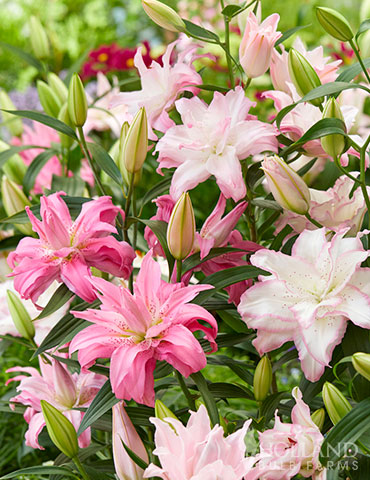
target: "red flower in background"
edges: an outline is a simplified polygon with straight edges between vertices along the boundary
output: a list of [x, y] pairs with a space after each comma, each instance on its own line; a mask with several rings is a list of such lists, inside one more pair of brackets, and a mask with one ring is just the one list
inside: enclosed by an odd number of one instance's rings
[[[82, 67], [81, 77], [85, 80], [90, 77], [95, 77], [98, 72], [107, 73], [113, 71], [122, 71], [134, 68], [134, 58], [137, 48], [122, 48], [115, 43], [108, 45], [103, 45], [89, 53], [88, 59]], [[150, 47], [149, 43], [145, 41], [142, 49], [144, 64], [149, 67], [153, 59], [150, 54]]]

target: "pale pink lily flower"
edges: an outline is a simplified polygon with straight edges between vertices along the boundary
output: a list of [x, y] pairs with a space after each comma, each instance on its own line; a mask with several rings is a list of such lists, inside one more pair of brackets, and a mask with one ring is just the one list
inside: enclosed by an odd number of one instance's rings
[[88, 100], [89, 105], [86, 123], [83, 128], [85, 135], [86, 135], [92, 130], [102, 131], [111, 130], [116, 137], [120, 137], [120, 131], [122, 126], [125, 121], [132, 122], [132, 115], [129, 115], [124, 106], [120, 106], [113, 108], [109, 108], [112, 101], [120, 92], [116, 79], [115, 78], [113, 88], [108, 79], [102, 72], [97, 72], [97, 89], [96, 94], [97, 99], [95, 102], [88, 96]]
[[[20, 334], [15, 326], [9, 311], [7, 300], [7, 290], [15, 291], [13, 279], [9, 279], [0, 283], [0, 335], [4, 335], [8, 334], [14, 336], [19, 336]], [[67, 312], [69, 308], [70, 302], [68, 302], [52, 314], [42, 319], [32, 321], [35, 328], [35, 335], [34, 340], [37, 345], [40, 345], [43, 340], [50, 331], [56, 324]], [[41, 308], [44, 308], [56, 290], [59, 286], [59, 283], [55, 281], [51, 284], [39, 298], [38, 303]], [[35, 319], [41, 313], [30, 300], [23, 300], [22, 302], [26, 309], [32, 319]]]
[[256, 466], [253, 470], [252, 478], [260, 480], [288, 480], [299, 474], [306, 478], [317, 480], [322, 477], [323, 471], [319, 462], [319, 454], [324, 438], [316, 424], [312, 421], [309, 408], [302, 399], [302, 393], [296, 386], [292, 393], [296, 403], [292, 410], [291, 415], [292, 423], [282, 423], [276, 412], [275, 415], [275, 424], [273, 429], [267, 430], [259, 434], [260, 448], [259, 460]]
[[[11, 402], [20, 403], [27, 406], [24, 417], [29, 426], [25, 435], [26, 445], [35, 448], [43, 449], [38, 440], [39, 435], [46, 424], [41, 409], [40, 401], [45, 400], [63, 413], [72, 423], [77, 431], [85, 413], [73, 408], [84, 408], [89, 406], [96, 395], [106, 381], [106, 377], [91, 372], [76, 374], [71, 374], [65, 366], [52, 358], [51, 364], [45, 363], [41, 358], [40, 363], [41, 373], [33, 367], [14, 367], [7, 370], [7, 372], [23, 372], [28, 375], [18, 375], [8, 380], [7, 384], [13, 381], [21, 381], [17, 389], [19, 394], [9, 400]], [[89, 427], [78, 438], [81, 449], [87, 447], [90, 443], [91, 432]]]
[[[310, 51], [306, 49], [300, 37], [297, 37], [294, 42], [293, 47], [307, 59], [316, 72], [322, 84], [335, 81], [339, 67], [342, 62], [341, 60], [331, 61], [331, 57], [324, 57], [323, 47], [320, 46]], [[292, 83], [289, 72], [288, 65], [288, 52], [284, 50], [284, 45], [280, 45], [282, 53], [279, 53], [276, 48], [273, 51], [271, 60], [270, 71], [271, 78], [274, 89], [290, 94], [290, 90], [287, 84]]]
[[116, 474], [119, 480], [142, 480], [144, 471], [131, 459], [124, 447], [123, 443], [135, 453], [141, 459], [148, 463], [149, 459], [144, 445], [129, 417], [124, 407], [124, 401], [113, 406], [112, 411], [112, 437], [113, 457]]
[[[60, 144], [60, 138], [57, 132], [53, 129], [45, 125], [35, 121], [32, 126], [24, 125], [24, 130], [21, 138], [13, 137], [11, 143], [16, 146], [27, 145], [32, 145], [50, 148], [55, 144]], [[40, 194], [44, 192], [44, 189], [50, 189], [53, 175], [62, 176], [63, 172], [62, 166], [57, 156], [52, 156], [38, 174], [36, 178], [33, 190], [34, 194]], [[45, 150], [41, 148], [27, 149], [18, 153], [28, 167], [36, 157]], [[81, 168], [80, 175], [82, 179], [91, 185], [94, 185], [93, 173], [84, 158], [81, 163]], [[74, 175], [70, 171], [69, 176]]]
[[152, 452], [159, 457], [161, 468], [151, 463], [144, 473], [144, 478], [157, 477], [167, 480], [237, 480], [248, 479], [248, 474], [256, 461], [256, 457], [245, 457], [246, 447], [244, 441], [251, 420], [245, 422], [242, 428], [225, 438], [223, 428], [217, 424], [211, 430], [210, 421], [205, 406], [201, 405], [197, 412], [191, 412], [190, 419], [185, 427], [179, 420], [170, 417], [163, 420], [151, 417], [150, 421], [156, 426], [155, 439], [156, 449]]
[[[110, 358], [110, 377], [113, 391], [118, 398], [128, 400], [132, 399], [139, 403], [154, 406], [154, 384], [153, 373], [157, 360], [165, 360], [186, 377], [206, 366], [206, 355], [192, 332], [203, 331], [214, 352], [217, 348], [215, 341], [217, 333], [217, 323], [214, 317], [201, 306], [189, 303], [199, 292], [213, 288], [209, 285], [199, 285], [185, 286], [181, 283], [169, 284], [162, 280], [160, 267], [149, 252], [144, 258], [134, 286], [134, 295], [124, 286], [117, 286], [98, 278], [90, 279], [91, 284], [95, 287], [97, 296], [103, 302], [99, 310], [91, 309], [81, 312], [72, 312], [76, 317], [86, 319], [93, 323], [75, 336], [70, 345], [70, 352], [78, 351], [78, 357], [81, 367], [85, 369], [92, 365], [97, 358]], [[208, 323], [209, 327], [197, 322], [201, 320]]]
[[226, 198], [233, 198], [236, 202], [245, 197], [246, 191], [240, 161], [250, 156], [267, 151], [277, 152], [278, 144], [276, 137], [278, 133], [276, 129], [270, 125], [257, 120], [252, 116], [248, 114], [250, 108], [255, 104], [245, 97], [243, 88], [237, 87], [224, 95], [216, 91], [212, 103], [208, 105], [197, 97], [190, 99], [181, 99], [176, 102], [176, 107], [181, 116], [183, 124], [171, 127], [158, 142], [156, 149], [159, 153], [159, 174], [162, 168], [176, 168], [171, 184], [170, 193], [174, 199], [178, 199], [184, 191], [190, 190], [214, 175], [221, 191]]
[[300, 234], [293, 247], [291, 256], [283, 253], [265, 249], [259, 251], [250, 258], [251, 264], [272, 274], [261, 277], [257, 283], [243, 294], [237, 309], [249, 328], [257, 329], [257, 338], [252, 342], [260, 354], [274, 350], [289, 341], [293, 341], [298, 351], [302, 369], [307, 379], [314, 382], [320, 378], [331, 359], [334, 347], [340, 343], [345, 332], [348, 320], [365, 329], [370, 329], [370, 268], [361, 268], [361, 263], [368, 257], [369, 252], [365, 251], [359, 237], [344, 238], [346, 231], [337, 232], [331, 240], [327, 239], [328, 231], [324, 228], [311, 231], [305, 230]]
[[[354, 184], [351, 179], [344, 175], [336, 180], [334, 186], [325, 191], [313, 189], [309, 189], [311, 198], [309, 213], [312, 218], [322, 225], [333, 231], [337, 232], [344, 229], [348, 230], [347, 235], [356, 235], [360, 228], [366, 211], [366, 205], [360, 188], [356, 189], [350, 197]], [[300, 233], [306, 229], [312, 230], [316, 228], [307, 218], [289, 211], [284, 211], [275, 224], [277, 233], [283, 229], [286, 225], [290, 225], [296, 233]], [[370, 195], [370, 187], [367, 187], [369, 195]], [[357, 175], [353, 171], [351, 175]]]
[[193, 52], [199, 47], [195, 44], [178, 54], [176, 62], [171, 61], [177, 41], [170, 44], [162, 57], [163, 66], [154, 60], [149, 68], [144, 63], [140, 46], [134, 56], [134, 63], [139, 72], [142, 87], [141, 91], [127, 92], [120, 93], [111, 100], [111, 107], [114, 108], [118, 106], [127, 110], [129, 114], [134, 115], [141, 107], [145, 107], [148, 118], [149, 136], [150, 140], [157, 140], [157, 135], [152, 131], [155, 129], [164, 132], [174, 125], [174, 121], [170, 118], [168, 112], [173, 106], [175, 101], [182, 92], [188, 91], [196, 95], [200, 90], [195, 86], [202, 83], [202, 78], [196, 71], [192, 63], [197, 57]]
[[118, 232], [114, 226], [117, 213], [124, 215], [121, 209], [113, 205], [110, 197], [104, 197], [84, 203], [80, 213], [76, 220], [72, 221], [70, 213], [66, 204], [62, 198], [65, 192], [60, 192], [47, 196], [41, 197], [41, 205], [40, 212], [42, 221], [38, 220], [27, 206], [26, 210], [34, 230], [40, 238], [25, 237], [19, 243], [16, 250], [8, 255], [8, 263], [14, 269], [10, 276], [14, 276], [14, 286], [24, 299], [31, 299], [34, 304], [38, 298], [54, 280], [65, 283], [70, 290], [86, 301], [91, 302], [96, 298], [93, 288], [87, 278], [91, 276], [90, 267], [94, 267], [118, 277], [128, 278], [132, 269], [132, 263], [135, 257], [135, 251], [125, 242], [119, 242], [110, 234]]
[[277, 27], [280, 17], [277, 13], [273, 14], [268, 17], [260, 24], [252, 11], [248, 17], [243, 36], [239, 49], [239, 59], [243, 69], [249, 78], [255, 78], [264, 74], [268, 69], [270, 65], [272, 52], [276, 41], [283, 35], [277, 31]]
[[[322, 112], [316, 107], [309, 103], [305, 102], [299, 104], [290, 112], [284, 117], [280, 125], [280, 131], [294, 142], [298, 140], [316, 123], [322, 119]], [[293, 84], [287, 83], [290, 93], [272, 90], [264, 92], [262, 96], [267, 98], [271, 98], [274, 102], [275, 108], [278, 112], [287, 106], [299, 101], [301, 97], [297, 93]], [[329, 156], [322, 148], [320, 139], [316, 139], [308, 142], [302, 146], [307, 153], [307, 156], [327, 159]], [[347, 131], [350, 131], [355, 121], [358, 109], [349, 105], [341, 106], [342, 112]], [[341, 157], [341, 163], [344, 167], [348, 165], [348, 154], [357, 155], [359, 154], [352, 148]], [[358, 140], [357, 136], [354, 140]]]

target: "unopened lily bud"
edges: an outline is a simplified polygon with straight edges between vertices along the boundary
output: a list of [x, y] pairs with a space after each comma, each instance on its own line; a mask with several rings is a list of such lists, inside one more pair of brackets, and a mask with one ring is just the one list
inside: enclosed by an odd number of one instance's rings
[[132, 178], [132, 175], [134, 175], [134, 180], [133, 185], [137, 186], [140, 182], [142, 174], [142, 169], [135, 173], [128, 172], [125, 166], [123, 159], [124, 143], [129, 129], [129, 125], [128, 121], [123, 123], [119, 140], [112, 146], [109, 153], [119, 167], [124, 182], [126, 186], [130, 186]]
[[42, 60], [48, 58], [50, 54], [49, 44], [47, 35], [41, 23], [38, 18], [32, 16], [29, 23], [30, 33], [30, 39], [32, 48], [34, 53], [37, 58]]
[[[20, 186], [22, 184], [24, 176], [27, 170], [27, 167], [20, 156], [18, 154], [14, 154], [13, 156], [6, 161], [2, 168], [5, 175], [11, 180]], [[0, 140], [0, 153], [11, 148], [8, 144]]]
[[[4, 175], [1, 182], [1, 190], [3, 205], [5, 211], [8, 216], [11, 216], [19, 212], [24, 211], [25, 207], [30, 205], [30, 202], [17, 184], [10, 180]], [[23, 224], [15, 224], [16, 228], [26, 235], [33, 235], [33, 231], [30, 222]]]
[[[3, 121], [10, 132], [14, 136], [21, 136], [23, 132], [23, 127], [22, 120], [18, 117], [9, 113], [2, 111], [1, 113]], [[11, 100], [5, 91], [1, 89], [0, 94], [0, 105], [1, 109], [6, 110], [16, 110], [16, 108]]]
[[86, 121], [88, 108], [86, 95], [83, 84], [78, 74], [75, 73], [72, 77], [69, 85], [68, 98], [68, 109], [70, 118], [73, 125], [77, 127], [82, 127]]
[[343, 15], [336, 11], [330, 8], [324, 7], [316, 7], [316, 14], [317, 18], [321, 25], [328, 34], [337, 39], [341, 41], [350, 41], [354, 36], [354, 34], [349, 23]]
[[30, 316], [19, 297], [15, 293], [10, 290], [7, 290], [7, 300], [8, 308], [14, 324], [17, 330], [22, 337], [32, 341], [35, 335], [35, 328], [33, 324]]
[[[288, 61], [288, 66], [290, 77], [299, 95], [303, 97], [311, 91], [321, 85], [321, 82], [315, 70], [302, 54], [293, 48], [291, 48], [289, 52]], [[323, 98], [319, 98], [311, 101], [313, 105], [317, 106], [321, 105]]]
[[321, 431], [324, 425], [325, 417], [325, 412], [324, 408], [321, 408], [312, 413], [311, 417], [312, 421], [316, 424]]
[[358, 352], [352, 355], [352, 362], [353, 366], [357, 372], [365, 378], [370, 381], [370, 354]]
[[51, 87], [44, 82], [38, 79], [37, 84], [37, 89], [40, 101], [41, 104], [46, 114], [53, 117], [57, 118], [61, 107], [61, 103], [59, 98], [54, 92]]
[[155, 417], [160, 419], [161, 420], [165, 420], [165, 418], [173, 418], [178, 420], [178, 419], [174, 413], [161, 401], [156, 399], [155, 404]]
[[78, 443], [76, 430], [71, 422], [56, 408], [44, 400], [40, 400], [41, 406], [48, 433], [52, 441], [60, 451], [70, 458], [75, 458], [78, 453]]
[[146, 462], [148, 462], [148, 454], [142, 441], [124, 408], [124, 403], [121, 402], [113, 406], [112, 413], [113, 417], [112, 424], [112, 433], [113, 455], [115, 470], [119, 480], [136, 480], [143, 479], [143, 469], [138, 466], [131, 458], [124, 447], [123, 443], [140, 458]]
[[[344, 136], [339, 134], [331, 134], [333, 135], [328, 135], [321, 138], [321, 145], [325, 152], [333, 158], [339, 157], [345, 149], [346, 144]], [[342, 120], [344, 123], [344, 118], [340, 107], [335, 98], [332, 97], [328, 99], [323, 112], [323, 119], [330, 118], [336, 118]]]
[[253, 381], [254, 393], [254, 397], [258, 402], [262, 402], [268, 395], [271, 386], [272, 380], [272, 368], [270, 360], [267, 356], [263, 356], [259, 362], [256, 368]]
[[158, 25], [167, 30], [174, 32], [182, 32], [186, 31], [186, 25], [176, 11], [167, 5], [159, 1], [155, 0], [142, 0], [142, 5], [145, 11], [150, 18]]
[[[74, 128], [74, 125], [71, 120], [69, 114], [68, 104], [66, 102], [61, 108], [58, 115], [58, 119], [68, 125], [72, 128]], [[63, 148], [69, 149], [73, 143], [73, 139], [69, 136], [59, 132], [60, 142]]]
[[136, 173], [140, 171], [147, 155], [148, 145], [148, 122], [145, 109], [143, 106], [135, 116], [129, 128], [124, 124], [121, 130], [119, 160], [119, 168], [121, 169], [125, 168], [129, 173]]
[[310, 193], [308, 187], [302, 178], [282, 159], [279, 156], [275, 155], [274, 156], [266, 157], [262, 163], [262, 168], [266, 176], [267, 182], [272, 194], [277, 202], [285, 209], [295, 212], [295, 213], [303, 215], [307, 213], [310, 207]]
[[323, 387], [322, 394], [323, 399], [326, 409], [331, 420], [334, 425], [340, 421], [352, 408], [348, 401], [340, 391], [339, 389], [329, 382], [325, 382]]
[[193, 247], [195, 234], [195, 220], [194, 213], [190, 197], [188, 193], [183, 193], [175, 205], [170, 218], [167, 230], [167, 241], [170, 252], [175, 259], [180, 260], [184, 259], [191, 251]]
[[53, 72], [49, 72], [47, 75], [47, 80], [50, 87], [58, 98], [61, 104], [64, 104], [68, 99], [68, 90], [66, 86], [62, 80], [55, 74]]

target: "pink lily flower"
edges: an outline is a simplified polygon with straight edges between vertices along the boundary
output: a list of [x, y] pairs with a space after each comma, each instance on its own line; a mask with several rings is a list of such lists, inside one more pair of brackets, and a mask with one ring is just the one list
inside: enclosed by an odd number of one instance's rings
[[41, 206], [40, 213], [43, 221], [38, 220], [28, 207], [25, 207], [34, 231], [38, 234], [39, 239], [28, 237], [22, 239], [14, 252], [10, 253], [8, 257], [8, 263], [14, 269], [10, 276], [14, 276], [14, 286], [24, 299], [30, 299], [35, 303], [39, 297], [55, 279], [65, 283], [70, 290], [86, 301], [91, 302], [96, 298], [93, 288], [87, 278], [91, 276], [90, 267], [92, 266], [116, 276], [128, 278], [132, 269], [132, 263], [135, 257], [132, 247], [125, 242], [119, 242], [110, 233], [117, 233], [114, 225], [117, 214], [123, 215], [121, 209], [113, 205], [110, 197], [103, 197], [83, 204], [81, 212], [75, 221], [72, 221], [67, 205], [62, 199], [64, 192], [59, 192], [48, 196], [41, 197]]
[[268, 17], [260, 24], [252, 11], [248, 17], [239, 50], [239, 56], [240, 62], [246, 74], [250, 78], [255, 78], [261, 76], [268, 70], [271, 61], [271, 57], [276, 41], [283, 35], [277, 31], [277, 27], [280, 17], [277, 13], [273, 14]]
[[158, 477], [164, 480], [214, 480], [219, 477], [225, 480], [236, 480], [249, 479], [248, 474], [256, 461], [256, 457], [245, 457], [246, 447], [244, 441], [251, 420], [245, 422], [242, 428], [225, 438], [223, 428], [217, 424], [211, 430], [210, 421], [205, 406], [201, 405], [197, 413], [192, 411], [186, 427], [177, 419], [169, 417], [164, 420], [153, 418], [149, 419], [156, 426], [155, 439], [156, 448], [153, 453], [158, 456], [161, 463], [161, 468], [151, 463], [144, 473], [144, 478]]
[[123, 443], [128, 447], [141, 459], [148, 463], [149, 460], [147, 452], [143, 443], [135, 428], [125, 410], [123, 401], [113, 406], [112, 411], [113, 418], [112, 425], [112, 436], [113, 456], [116, 474], [120, 480], [143, 480], [143, 476], [144, 470], [137, 465], [130, 457], [124, 447]]
[[[217, 333], [217, 323], [214, 317], [202, 307], [195, 304], [188, 304], [199, 292], [213, 288], [209, 285], [200, 285], [185, 286], [181, 283], [169, 284], [162, 280], [160, 267], [149, 252], [144, 258], [132, 294], [124, 286], [117, 286], [98, 278], [89, 279], [102, 303], [99, 310], [91, 309], [81, 312], [72, 312], [76, 317], [86, 319], [93, 323], [75, 336], [70, 345], [70, 352], [79, 351], [78, 356], [81, 367], [85, 369], [92, 365], [97, 358], [111, 358], [110, 377], [113, 390], [117, 398], [136, 401], [150, 406], [154, 406], [154, 384], [153, 373], [157, 360], [167, 361], [185, 377], [204, 368], [206, 364], [206, 358], [203, 350], [192, 332], [202, 330], [210, 343], [213, 351], [217, 349], [215, 341]], [[200, 324], [197, 320], [202, 320], [208, 323], [210, 327]]]
[[156, 148], [159, 153], [159, 174], [162, 168], [176, 168], [169, 193], [176, 201], [184, 191], [190, 190], [214, 175], [221, 191], [226, 198], [233, 198], [236, 202], [245, 197], [246, 191], [240, 161], [252, 155], [268, 151], [277, 152], [278, 144], [276, 137], [278, 133], [274, 127], [257, 120], [247, 113], [255, 104], [245, 97], [244, 91], [240, 86], [224, 95], [218, 92], [214, 93], [214, 98], [209, 106], [197, 97], [189, 99], [183, 98], [176, 102], [176, 107], [181, 116], [183, 124], [171, 127], [159, 141]]
[[354, 238], [343, 238], [346, 231], [337, 232], [331, 240], [326, 239], [328, 232], [324, 229], [304, 230], [295, 242], [291, 256], [283, 253], [265, 249], [259, 251], [250, 258], [251, 264], [267, 271], [272, 275], [263, 277], [243, 294], [238, 309], [243, 319], [249, 327], [257, 330], [257, 338], [252, 342], [260, 354], [274, 350], [289, 341], [294, 341], [299, 354], [302, 369], [307, 379], [314, 382], [320, 378], [331, 359], [334, 347], [340, 343], [345, 332], [348, 320], [365, 329], [370, 329], [370, 268], [362, 268], [361, 264], [368, 256], [358, 236]]
[[178, 54], [176, 62], [172, 62], [172, 58], [177, 41], [170, 44], [162, 57], [162, 65], [154, 60], [149, 68], [145, 65], [142, 54], [142, 47], [138, 48], [134, 58], [134, 63], [139, 72], [142, 88], [140, 91], [128, 92], [119, 93], [111, 102], [111, 107], [115, 107], [123, 105], [128, 109], [128, 113], [134, 115], [141, 107], [145, 107], [148, 118], [149, 136], [150, 140], [157, 140], [157, 135], [152, 131], [155, 129], [164, 132], [174, 125], [174, 121], [170, 118], [168, 113], [181, 92], [188, 91], [196, 95], [200, 90], [195, 86], [202, 83], [202, 78], [196, 71], [192, 63], [197, 57], [193, 52], [199, 47], [195, 44]]
[[292, 424], [282, 423], [276, 412], [274, 428], [265, 431], [259, 434], [260, 446], [260, 454], [256, 457], [260, 459], [253, 472], [252, 478], [263, 480], [288, 480], [299, 474], [306, 478], [310, 478], [314, 480], [323, 479], [323, 471], [319, 461], [319, 454], [324, 438], [316, 424], [312, 421], [309, 408], [302, 399], [302, 394], [296, 386], [293, 391], [293, 396], [296, 402], [291, 414]]
[[[45, 449], [38, 443], [38, 437], [45, 425], [44, 418], [41, 409], [40, 401], [45, 400], [63, 413], [72, 423], [77, 431], [85, 413], [73, 408], [88, 407], [105, 382], [107, 377], [90, 372], [78, 374], [71, 374], [65, 366], [53, 359], [51, 365], [40, 360], [41, 375], [38, 370], [32, 367], [14, 367], [7, 370], [7, 372], [23, 372], [29, 375], [19, 375], [8, 380], [7, 384], [13, 381], [21, 381], [17, 389], [20, 393], [9, 400], [11, 402], [20, 403], [27, 406], [24, 417], [29, 426], [25, 436], [26, 444], [32, 448]], [[89, 427], [78, 438], [81, 449], [87, 447], [90, 443], [91, 432]]]

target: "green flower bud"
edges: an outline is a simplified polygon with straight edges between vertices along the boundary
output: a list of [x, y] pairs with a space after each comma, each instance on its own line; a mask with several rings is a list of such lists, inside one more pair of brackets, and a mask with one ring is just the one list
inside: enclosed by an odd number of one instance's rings
[[155, 402], [155, 417], [161, 419], [161, 420], [165, 420], [165, 418], [173, 418], [178, 420], [178, 419], [174, 413], [161, 401], [157, 399]]
[[47, 429], [47, 430], [52, 441], [60, 451], [70, 458], [75, 458], [78, 453], [78, 443], [76, 431], [72, 423], [56, 408], [44, 400], [41, 400], [41, 406]]
[[[14, 154], [11, 158], [10, 157], [2, 167], [3, 171], [8, 178], [20, 186], [22, 184], [24, 176], [27, 170], [27, 167], [20, 156], [18, 154]], [[8, 144], [0, 140], [0, 152], [2, 152], [9, 149], [10, 147]]]
[[[345, 136], [338, 134], [331, 134], [333, 135], [328, 135], [321, 138], [321, 143], [322, 147], [327, 154], [334, 158], [341, 156], [346, 147]], [[336, 118], [342, 120], [344, 123], [344, 118], [341, 111], [340, 107], [334, 97], [328, 99], [323, 112], [323, 119], [330, 118]]]
[[[68, 125], [72, 128], [74, 128], [74, 126], [71, 120], [69, 114], [68, 105], [66, 102], [61, 108], [58, 115], [58, 119]], [[59, 132], [60, 142], [63, 148], [69, 149], [73, 143], [73, 138], [69, 137], [69, 136]]]
[[50, 56], [50, 52], [48, 38], [44, 28], [38, 18], [32, 16], [29, 23], [31, 44], [33, 51], [35, 55], [38, 59], [46, 59]]
[[14, 324], [17, 330], [22, 337], [32, 341], [35, 335], [35, 328], [32, 322], [31, 318], [29, 314], [25, 308], [22, 302], [15, 293], [10, 290], [7, 290], [7, 300], [8, 308]]
[[119, 167], [122, 171], [124, 167], [129, 173], [136, 173], [140, 171], [147, 155], [148, 145], [148, 122], [145, 109], [143, 106], [138, 112], [127, 131], [126, 121], [122, 126], [120, 140], [119, 163]]
[[256, 368], [253, 381], [254, 393], [255, 398], [258, 402], [262, 402], [268, 395], [272, 382], [272, 368], [270, 360], [267, 356], [263, 356], [259, 362]]
[[183, 193], [175, 205], [168, 224], [167, 233], [167, 241], [170, 252], [175, 259], [181, 260], [188, 256], [193, 247], [195, 234], [195, 221], [193, 207], [188, 193]]
[[170, 7], [159, 1], [155, 0], [142, 0], [142, 5], [144, 9], [147, 14], [155, 23], [163, 28], [173, 32], [186, 32], [186, 25], [176, 11]]
[[370, 354], [358, 352], [352, 355], [352, 362], [353, 366], [357, 372], [369, 381], [370, 381]]
[[50, 87], [58, 98], [61, 104], [64, 104], [68, 99], [68, 90], [66, 86], [62, 80], [55, 74], [53, 72], [49, 72], [47, 75], [47, 80]]
[[[10, 180], [4, 175], [1, 182], [1, 190], [3, 205], [5, 211], [8, 216], [11, 216], [19, 212], [24, 211], [25, 207], [30, 205], [29, 201], [22, 191], [18, 185]], [[33, 231], [30, 222], [23, 224], [13, 224], [16, 228], [26, 235], [33, 235]]]
[[329, 382], [325, 382], [323, 387], [322, 394], [323, 399], [326, 409], [331, 420], [334, 425], [340, 421], [352, 408], [348, 401], [340, 391], [339, 389]]
[[38, 79], [37, 84], [37, 89], [40, 101], [41, 104], [46, 114], [55, 118], [57, 118], [61, 107], [61, 103], [60, 100], [51, 88], [51, 87], [44, 82]]
[[88, 108], [86, 95], [83, 84], [78, 74], [76, 72], [72, 77], [69, 87], [68, 96], [68, 108], [70, 119], [73, 125], [77, 127], [82, 127], [86, 121]]
[[[298, 93], [302, 98], [312, 90], [320, 86], [321, 82], [315, 70], [302, 54], [293, 48], [291, 48], [289, 52], [288, 61], [288, 65], [290, 77], [297, 90]], [[317, 106], [321, 105], [323, 98], [319, 98], [311, 101], [313, 105]]]
[[311, 418], [313, 422], [317, 425], [320, 430], [322, 430], [324, 424], [325, 418], [325, 412], [324, 408], [321, 408], [312, 413]]
[[337, 39], [341, 41], [350, 41], [354, 36], [354, 34], [349, 23], [343, 15], [336, 11], [330, 8], [324, 7], [316, 7], [316, 14], [317, 18], [321, 25], [328, 34]]
[[[23, 132], [23, 127], [22, 120], [18, 117], [12, 114], [2, 111], [1, 113], [3, 121], [10, 132], [14, 136], [21, 136]], [[0, 94], [0, 105], [1, 109], [6, 110], [16, 110], [16, 108], [11, 100], [5, 91], [1, 89]]]

